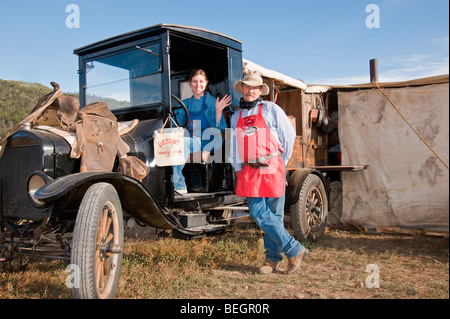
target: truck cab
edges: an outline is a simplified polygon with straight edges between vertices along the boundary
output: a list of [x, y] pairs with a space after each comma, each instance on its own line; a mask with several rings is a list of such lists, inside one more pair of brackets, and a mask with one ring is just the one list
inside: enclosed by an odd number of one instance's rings
[[[150, 173], [142, 182], [158, 201], [171, 208], [182, 208], [188, 202], [195, 200], [201, 204], [208, 202], [207, 206], [221, 205], [229, 201], [237, 201], [233, 194], [234, 178], [230, 164], [225, 163], [225, 146], [215, 151], [222, 153], [223, 157], [215, 154], [216, 159], [220, 157], [223, 160], [211, 163], [188, 163], [184, 169], [189, 193], [181, 197], [174, 190], [172, 178], [173, 174], [173, 167], [156, 167], [152, 145], [154, 129], [161, 128], [166, 118], [180, 108], [179, 100], [193, 96], [187, 81], [193, 69], [201, 68], [207, 73], [209, 80], [208, 90], [213, 97], [221, 97], [230, 93], [234, 105], [238, 105], [240, 96], [231, 89], [234, 82], [242, 78], [242, 45], [239, 41], [220, 34], [193, 27], [161, 24], [152, 27], [111, 38], [74, 50], [79, 57], [80, 97], [81, 107], [94, 102], [105, 101], [119, 121], [139, 120], [138, 126], [131, 132], [122, 137], [131, 148], [131, 153], [145, 162], [150, 168]], [[224, 114], [225, 120], [229, 121], [232, 110], [228, 108]], [[191, 175], [199, 176], [194, 184]]]

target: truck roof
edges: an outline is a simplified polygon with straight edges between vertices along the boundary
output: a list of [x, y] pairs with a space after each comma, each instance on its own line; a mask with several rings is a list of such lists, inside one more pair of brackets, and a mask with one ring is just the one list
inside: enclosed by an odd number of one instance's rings
[[212, 31], [196, 27], [162, 23], [160, 24], [140, 29], [105, 39], [79, 48], [74, 50], [74, 54], [81, 55], [97, 51], [120, 44], [121, 44], [141, 39], [160, 34], [167, 30], [185, 34], [213, 41], [240, 51], [242, 50], [242, 42], [228, 36]]

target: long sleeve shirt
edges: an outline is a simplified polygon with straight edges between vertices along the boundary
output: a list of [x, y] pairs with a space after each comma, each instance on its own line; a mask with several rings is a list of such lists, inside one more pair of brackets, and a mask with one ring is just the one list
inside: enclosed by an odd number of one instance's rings
[[[204, 93], [206, 94], [205, 99], [205, 103], [207, 107], [206, 113], [206, 117], [208, 121], [208, 126], [211, 127], [220, 129], [220, 131], [224, 131], [227, 125], [223, 116], [221, 116], [219, 123], [216, 123], [216, 112], [215, 105], [216, 99], [208, 93]], [[183, 100], [183, 101], [187, 108], [189, 112], [200, 112], [203, 108], [203, 102], [204, 102], [203, 98], [197, 99], [193, 97]], [[176, 110], [174, 113], [179, 123], [183, 123], [185, 119], [185, 114], [183, 110]]]
[[[275, 103], [268, 101], [262, 101], [263, 104], [262, 109], [262, 115], [265, 120], [266, 124], [270, 131], [277, 140], [282, 150], [281, 158], [282, 158], [286, 166], [292, 154], [296, 136], [295, 130], [291, 122], [282, 109]], [[237, 147], [236, 132], [236, 128], [240, 112], [242, 112], [242, 117], [258, 114], [260, 102], [257, 105], [249, 110], [243, 109], [234, 113], [231, 118], [230, 127], [233, 129], [231, 135], [231, 144], [230, 155], [228, 159], [236, 172], [241, 170], [243, 165], [243, 160], [239, 158]]]

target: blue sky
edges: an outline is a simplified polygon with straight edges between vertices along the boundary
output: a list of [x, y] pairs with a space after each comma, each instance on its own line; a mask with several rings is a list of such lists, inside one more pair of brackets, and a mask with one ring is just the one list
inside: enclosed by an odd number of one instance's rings
[[[1, 0], [0, 5], [0, 79], [38, 82], [48, 86], [50, 81], [57, 81], [65, 92], [78, 92], [77, 58], [73, 53], [74, 49], [115, 35], [161, 23], [179, 24], [200, 27], [228, 35], [243, 42], [244, 58], [268, 68], [304, 81], [308, 84], [348, 84], [369, 82], [369, 59], [378, 58], [379, 82], [411, 79], [448, 73], [449, 63], [449, 2], [445, 0], [356, 0], [326, 1], [280, 0], [276, 1], [228, 0], [189, 1], [183, 0], [130, 0], [126, 1], [110, 0], [23, 0], [9, 1]], [[66, 18], [71, 14], [65, 11], [68, 4], [76, 4], [80, 11], [80, 28], [66, 28]], [[374, 11], [365, 12], [369, 4], [375, 4], [379, 10], [379, 28], [368, 28], [365, 21]]]

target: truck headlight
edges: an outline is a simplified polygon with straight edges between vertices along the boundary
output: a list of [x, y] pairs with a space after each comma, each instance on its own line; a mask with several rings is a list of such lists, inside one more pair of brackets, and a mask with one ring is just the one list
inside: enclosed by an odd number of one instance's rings
[[28, 177], [27, 184], [27, 192], [32, 205], [38, 208], [42, 208], [47, 204], [35, 198], [35, 194], [39, 189], [52, 181], [52, 178], [51, 178], [43, 172], [37, 171], [38, 172], [34, 172]]

